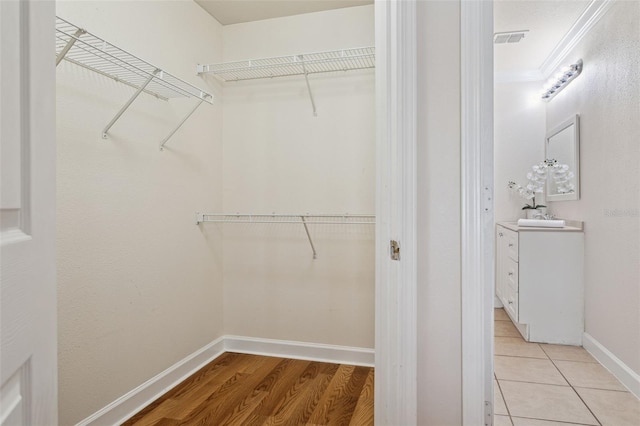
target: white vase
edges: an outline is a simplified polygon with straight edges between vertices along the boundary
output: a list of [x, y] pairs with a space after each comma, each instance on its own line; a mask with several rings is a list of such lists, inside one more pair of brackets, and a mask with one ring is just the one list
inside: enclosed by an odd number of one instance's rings
[[526, 218], [529, 219], [541, 219], [541, 217], [540, 217], [543, 213], [541, 209], [526, 209]]

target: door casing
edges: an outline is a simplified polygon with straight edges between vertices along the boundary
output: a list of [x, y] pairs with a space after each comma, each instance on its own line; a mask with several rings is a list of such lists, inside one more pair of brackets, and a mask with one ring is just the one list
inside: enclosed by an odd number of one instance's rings
[[[377, 424], [417, 424], [417, 375], [418, 371], [417, 346], [417, 316], [416, 199], [417, 189], [416, 138], [416, 57], [417, 53], [416, 14], [416, 0], [396, 1], [376, 0], [376, 106], [377, 110], [376, 271], [376, 357], [375, 418]], [[461, 233], [462, 379], [462, 419], [464, 425], [491, 424], [493, 359], [493, 67], [493, 5], [491, 1], [460, 1], [461, 53]], [[400, 241], [400, 261], [391, 261], [389, 255], [390, 240]]]

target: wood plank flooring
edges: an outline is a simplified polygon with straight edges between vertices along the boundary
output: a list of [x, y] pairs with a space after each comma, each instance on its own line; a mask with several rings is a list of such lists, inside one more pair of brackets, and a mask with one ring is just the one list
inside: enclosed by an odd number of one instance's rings
[[225, 353], [207, 365], [128, 420], [123, 425], [149, 426], [190, 425], [350, 425], [359, 426], [373, 425], [374, 381], [374, 368], [233, 353]]

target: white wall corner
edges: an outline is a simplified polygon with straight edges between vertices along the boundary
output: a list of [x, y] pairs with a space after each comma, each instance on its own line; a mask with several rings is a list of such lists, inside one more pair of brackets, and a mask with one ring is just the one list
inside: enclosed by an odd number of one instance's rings
[[224, 337], [220, 337], [204, 347], [189, 355], [163, 371], [80, 422], [75, 426], [91, 426], [120, 424], [135, 414], [169, 390], [176, 386], [194, 373], [219, 356], [224, 352]]
[[462, 216], [461, 221], [462, 271], [462, 416], [464, 425], [492, 424], [490, 410], [493, 396], [492, 385], [493, 364], [492, 329], [494, 291], [493, 204], [493, 8], [492, 2], [461, 2], [461, 83], [462, 129], [461, 152]]
[[[568, 55], [582, 39], [609, 10], [614, 3], [614, 0], [592, 0], [579, 18], [551, 52], [540, 67], [540, 72], [545, 80], [549, 78], [566, 59]], [[571, 58], [577, 60], [578, 58]]]
[[598, 341], [587, 333], [583, 333], [583, 347], [590, 353], [622, 383], [631, 392], [640, 399], [640, 375], [635, 372]]

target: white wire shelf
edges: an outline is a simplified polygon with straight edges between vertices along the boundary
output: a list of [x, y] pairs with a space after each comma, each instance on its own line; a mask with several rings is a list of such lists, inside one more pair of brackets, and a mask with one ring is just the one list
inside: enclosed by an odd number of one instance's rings
[[308, 224], [375, 224], [375, 215], [334, 214], [301, 214], [297, 213], [291, 214], [252, 214], [230, 213], [197, 213], [197, 224], [204, 222], [233, 223], [291, 223], [300, 224], [304, 222]]
[[224, 82], [250, 80], [304, 75], [314, 115], [317, 115], [315, 102], [309, 81], [308, 75], [313, 74], [366, 69], [375, 68], [375, 47], [362, 47], [339, 50], [294, 55], [216, 64], [202, 65], [197, 66], [197, 74], [212, 74], [218, 79]]
[[317, 253], [308, 225], [375, 225], [375, 215], [369, 214], [312, 214], [308, 213], [304, 214], [252, 214], [230, 213], [196, 213], [196, 224], [200, 224], [205, 222], [226, 223], [279, 224], [292, 224], [303, 225], [313, 253], [313, 258], [317, 259]]
[[222, 81], [236, 81], [280, 77], [342, 71], [375, 68], [375, 47], [364, 47], [330, 51], [242, 61], [207, 65], [199, 65], [197, 70], [199, 74], [205, 73], [212, 74]]
[[136, 89], [135, 93], [103, 131], [103, 138], [107, 138], [107, 132], [120, 117], [138, 95], [143, 92], [163, 100], [174, 98], [195, 98], [199, 101], [175, 130], [161, 142], [161, 148], [202, 102], [213, 103], [213, 95], [157, 67], [89, 32], [59, 17], [56, 17], [56, 65], [65, 60]]

